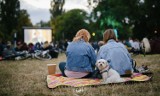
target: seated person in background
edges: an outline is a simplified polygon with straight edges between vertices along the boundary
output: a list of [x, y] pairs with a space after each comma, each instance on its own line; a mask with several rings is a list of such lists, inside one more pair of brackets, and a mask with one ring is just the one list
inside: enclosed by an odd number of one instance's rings
[[34, 45], [33, 49], [34, 47], [34, 50], [41, 50], [42, 49], [42, 45], [38, 42]]
[[34, 53], [34, 44], [33, 43], [29, 43], [28, 46], [28, 50], [30, 53]]
[[94, 72], [96, 60], [96, 55], [94, 50], [92, 46], [89, 44], [90, 34], [87, 30], [83, 29], [82, 29], [80, 30], [79, 30], [73, 40], [68, 46], [66, 52], [67, 60], [66, 62], [62, 62], [59, 64], [59, 68], [62, 73], [63, 76], [66, 76], [72, 78], [90, 78], [92, 75], [93, 70]]
[[42, 50], [48, 50], [52, 49], [52, 46], [47, 42], [49, 41], [45, 41], [42, 47]]
[[17, 48], [16, 46], [15, 51], [28, 51], [28, 47], [26, 43], [22, 42], [18, 42], [17, 44]]
[[117, 39], [113, 30], [114, 29], [108, 29], [104, 32], [103, 37], [104, 45], [100, 47], [100, 49], [97, 55], [97, 60], [102, 59], [104, 59], [109, 63], [110, 67], [117, 71], [120, 75], [130, 74], [130, 76], [133, 70], [132, 65], [132, 60], [130, 55], [128, 51], [125, 46], [121, 43], [116, 42]]
[[133, 50], [132, 48], [133, 53], [138, 54], [140, 53], [140, 43], [138, 39], [135, 39], [133, 43]]
[[10, 57], [15, 56], [16, 56], [16, 52], [12, 46], [11, 42], [9, 41], [7, 41], [6, 47], [4, 49], [2, 53], [2, 57], [5, 58], [9, 59]]

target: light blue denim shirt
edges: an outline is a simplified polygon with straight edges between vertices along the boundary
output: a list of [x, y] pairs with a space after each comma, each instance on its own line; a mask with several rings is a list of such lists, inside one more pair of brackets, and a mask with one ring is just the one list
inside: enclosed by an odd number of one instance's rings
[[127, 70], [132, 70], [130, 71], [134, 70], [132, 68], [132, 60], [130, 55], [128, 51], [122, 43], [118, 43], [114, 40], [112, 39], [108, 41], [105, 45], [101, 46], [101, 47], [99, 51], [97, 56], [97, 60], [100, 59], [104, 59], [108, 61], [109, 65], [121, 75], [125, 74], [126, 69]]
[[82, 39], [76, 42], [72, 42], [68, 45], [66, 53], [67, 58], [66, 65], [66, 69], [71, 71], [82, 72], [92, 72], [94, 67], [95, 67], [96, 57], [96, 56], [95, 52], [92, 46], [88, 43], [87, 43]]

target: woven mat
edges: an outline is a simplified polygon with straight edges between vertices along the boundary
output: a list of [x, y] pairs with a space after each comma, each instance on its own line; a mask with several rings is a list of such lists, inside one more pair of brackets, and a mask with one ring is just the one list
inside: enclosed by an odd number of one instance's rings
[[[80, 87], [92, 85], [102, 85], [102, 79], [81, 79], [69, 78], [61, 76], [61, 74], [55, 74], [51, 75], [48, 75], [47, 78], [47, 84], [49, 88], [56, 88], [58, 86], [63, 86], [61, 85], [65, 86]], [[132, 81], [137, 82], [141, 82], [148, 81], [152, 78], [146, 75], [143, 75], [139, 73], [134, 73], [132, 76], [132, 78], [124, 78], [125, 81], [123, 82], [134, 82]], [[117, 82], [120, 83], [124, 83], [122, 82]]]

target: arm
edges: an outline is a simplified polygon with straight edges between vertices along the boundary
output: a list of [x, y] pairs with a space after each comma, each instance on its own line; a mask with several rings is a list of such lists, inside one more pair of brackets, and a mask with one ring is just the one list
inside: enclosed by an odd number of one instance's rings
[[95, 66], [96, 60], [96, 55], [95, 51], [92, 46], [88, 46], [90, 47], [89, 54], [91, 65], [94, 69]]

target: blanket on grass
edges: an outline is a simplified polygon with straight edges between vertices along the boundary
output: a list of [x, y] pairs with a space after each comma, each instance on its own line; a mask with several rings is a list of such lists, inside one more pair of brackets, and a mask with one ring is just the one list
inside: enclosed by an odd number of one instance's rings
[[[69, 78], [61, 76], [61, 74], [55, 74], [51, 75], [48, 75], [47, 78], [47, 84], [49, 88], [56, 88], [57, 86], [61, 86], [61, 85], [65, 86], [80, 87], [92, 85], [102, 85], [102, 79], [81, 79]], [[148, 81], [152, 78], [150, 77], [149, 76], [138, 73], [134, 73], [132, 76], [132, 78], [127, 77], [127, 78], [125, 77], [124, 79], [126, 80], [123, 82], [119, 82], [117, 83], [132, 82], [141, 82]]]

